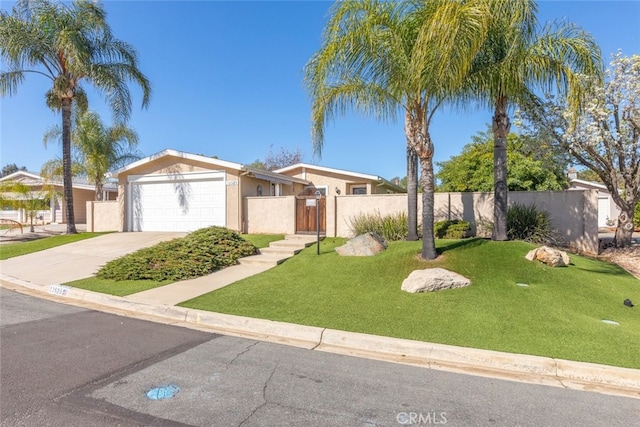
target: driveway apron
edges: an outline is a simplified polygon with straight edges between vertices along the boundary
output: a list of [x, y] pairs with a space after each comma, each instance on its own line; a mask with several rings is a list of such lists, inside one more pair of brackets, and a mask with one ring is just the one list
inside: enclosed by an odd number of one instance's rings
[[88, 277], [96, 273], [98, 269], [109, 261], [142, 248], [151, 246], [159, 242], [185, 236], [187, 233], [167, 232], [127, 232], [108, 234], [9, 259], [0, 261], [0, 272], [4, 275], [41, 285], [59, 284]]

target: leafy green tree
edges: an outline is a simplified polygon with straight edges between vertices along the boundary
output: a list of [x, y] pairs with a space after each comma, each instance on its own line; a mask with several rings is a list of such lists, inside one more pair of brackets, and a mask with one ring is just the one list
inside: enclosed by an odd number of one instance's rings
[[597, 173], [589, 169], [585, 169], [578, 171], [577, 175], [579, 179], [587, 181], [596, 182], [602, 183], [602, 179], [599, 177]]
[[82, 85], [86, 81], [104, 94], [117, 120], [125, 120], [130, 114], [132, 99], [127, 85], [131, 80], [141, 87], [143, 96], [142, 105], [147, 107], [151, 91], [149, 80], [138, 69], [137, 52], [128, 44], [113, 37], [111, 30], [106, 20], [106, 13], [101, 5], [93, 1], [77, 0], [70, 4], [43, 0], [19, 0], [10, 14], [4, 11], [0, 12], [0, 56], [5, 62], [9, 70], [0, 72], [0, 95], [13, 95], [28, 73], [44, 76], [51, 80], [51, 88], [46, 94], [46, 105], [53, 110], [61, 112], [63, 180], [67, 219], [67, 233], [76, 233], [73, 205], [71, 162], [71, 112], [73, 103], [87, 104], [87, 97]]
[[11, 163], [13, 164], [8, 164], [4, 166], [0, 172], [0, 178], [4, 177], [16, 172], [21, 171], [25, 171], [27, 170], [25, 166], [23, 166], [19, 168], [18, 167], [15, 163]]
[[322, 46], [305, 66], [305, 81], [312, 99], [312, 139], [315, 152], [321, 154], [325, 138], [324, 131], [327, 122], [349, 110], [357, 111], [381, 120], [394, 120], [399, 113], [403, 115], [408, 161], [408, 198], [409, 234], [414, 233], [417, 208], [417, 190], [414, 186], [413, 155], [420, 161], [423, 214], [423, 234], [422, 257], [429, 260], [436, 257], [434, 234], [434, 176], [433, 163], [434, 145], [429, 132], [430, 123], [437, 108], [457, 91], [462, 81], [470, 72], [473, 59], [483, 44], [487, 26], [488, 6], [484, 1], [461, 2], [452, 0], [439, 0], [424, 2], [392, 2], [372, 0], [348, 0], [334, 4], [324, 31]]
[[[102, 191], [105, 181], [107, 172], [123, 166], [142, 157], [135, 149], [138, 141], [138, 136], [136, 132], [123, 123], [119, 123], [107, 128], [97, 113], [92, 111], [87, 111], [77, 115], [72, 133], [72, 144], [76, 155], [71, 157], [76, 159], [72, 166], [72, 176], [85, 176], [95, 187], [95, 200], [102, 200]], [[46, 176], [55, 176], [60, 169], [59, 163], [55, 161], [51, 163], [47, 163], [43, 169]], [[45, 137], [45, 144], [52, 139], [59, 139], [63, 131], [57, 126], [48, 131]]]
[[582, 94], [578, 81], [578, 75], [585, 74], [602, 77], [602, 63], [600, 49], [593, 37], [573, 24], [549, 25], [539, 29], [536, 16], [537, 6], [533, 0], [485, 0], [491, 10], [489, 31], [481, 52], [474, 58], [474, 68], [466, 87], [466, 93], [460, 100], [476, 99], [494, 110], [492, 125], [494, 136], [494, 240], [507, 240], [506, 216], [507, 212], [507, 139], [511, 124], [509, 113], [510, 105], [519, 105], [523, 100], [527, 100], [536, 89], [547, 90], [554, 89], [561, 94], [567, 94], [572, 108], [577, 108]]
[[[557, 158], [552, 156], [552, 151], [546, 150], [543, 143], [539, 145], [533, 144], [526, 138], [510, 132], [507, 137], [509, 148], [507, 156], [507, 166], [509, 171], [507, 186], [509, 191], [533, 191], [562, 190], [568, 188], [568, 182], [564, 171], [566, 167], [566, 161], [563, 157]], [[472, 142], [464, 147], [461, 154], [451, 157], [448, 161], [438, 162], [439, 172], [435, 175], [439, 182], [438, 190], [450, 192], [471, 192], [475, 191], [488, 192], [492, 191], [494, 186], [493, 173], [493, 134], [491, 129], [472, 136]]]

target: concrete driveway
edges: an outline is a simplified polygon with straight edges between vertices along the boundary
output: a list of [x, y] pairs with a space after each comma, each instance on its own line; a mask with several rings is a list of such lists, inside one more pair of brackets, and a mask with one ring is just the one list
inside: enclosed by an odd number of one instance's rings
[[142, 248], [151, 246], [159, 242], [185, 236], [187, 233], [167, 232], [128, 232], [108, 234], [84, 240], [29, 254], [0, 261], [0, 274], [41, 285], [59, 284], [88, 277], [96, 273], [99, 268], [109, 261]]

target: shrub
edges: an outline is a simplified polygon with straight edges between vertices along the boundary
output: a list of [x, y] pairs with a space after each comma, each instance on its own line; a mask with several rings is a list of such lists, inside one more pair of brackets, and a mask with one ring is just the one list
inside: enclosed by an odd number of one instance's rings
[[507, 235], [510, 240], [521, 240], [537, 244], [544, 244], [546, 243], [557, 244], [559, 239], [556, 230], [552, 228], [550, 214], [546, 211], [541, 211], [533, 204], [526, 206], [518, 204], [511, 205], [507, 212]]
[[375, 232], [386, 240], [391, 241], [405, 240], [408, 235], [408, 221], [407, 214], [403, 212], [382, 217], [378, 210], [377, 212], [368, 214], [366, 213], [361, 213], [350, 219], [351, 230], [353, 234], [358, 235], [364, 234], [368, 232]]
[[151, 247], [140, 250], [109, 262], [97, 272], [97, 277], [105, 279], [122, 280], [134, 280], [177, 281], [206, 275], [225, 267], [235, 264], [238, 258], [256, 253], [256, 247], [242, 238], [239, 234], [222, 227], [210, 227], [195, 231], [182, 238], [160, 243]]
[[635, 227], [638, 228], [640, 228], [640, 202], [638, 202], [635, 206], [634, 214], [634, 218], [633, 222]]
[[434, 229], [435, 237], [441, 239], [461, 239], [467, 237], [469, 232], [471, 228], [470, 223], [462, 220], [447, 220], [443, 221], [437, 221], [434, 225]]

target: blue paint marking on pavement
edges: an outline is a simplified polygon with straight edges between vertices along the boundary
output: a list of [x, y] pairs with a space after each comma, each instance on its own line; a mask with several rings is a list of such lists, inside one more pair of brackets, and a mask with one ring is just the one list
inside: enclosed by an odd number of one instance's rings
[[174, 397], [180, 390], [178, 386], [170, 384], [171, 385], [167, 385], [153, 388], [146, 393], [147, 398], [153, 400], [157, 400], [168, 399]]

